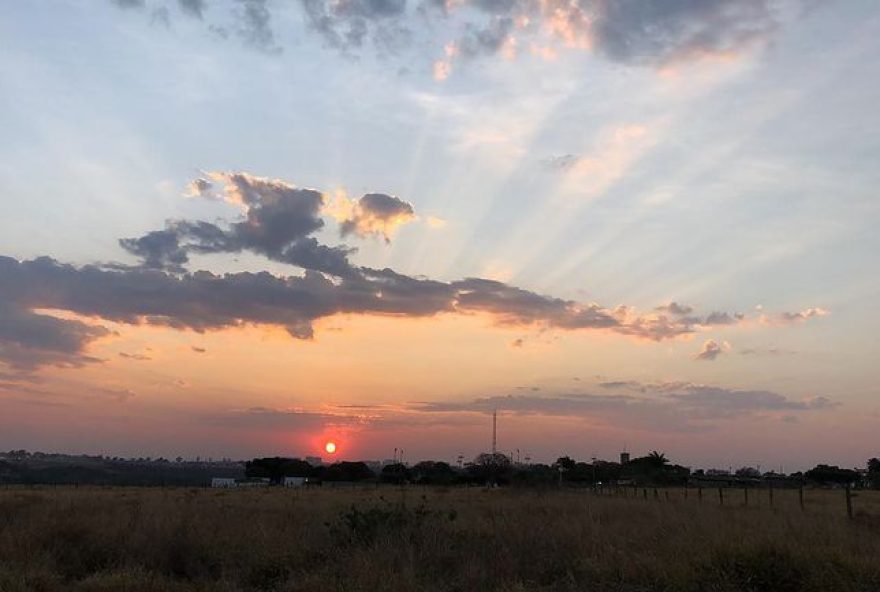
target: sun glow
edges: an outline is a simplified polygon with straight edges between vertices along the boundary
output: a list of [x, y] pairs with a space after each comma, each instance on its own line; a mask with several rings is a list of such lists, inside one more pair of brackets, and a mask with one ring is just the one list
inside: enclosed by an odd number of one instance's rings
[[335, 442], [331, 441], [329, 441], [324, 445], [324, 450], [329, 454], [335, 454], [337, 450], [337, 446]]

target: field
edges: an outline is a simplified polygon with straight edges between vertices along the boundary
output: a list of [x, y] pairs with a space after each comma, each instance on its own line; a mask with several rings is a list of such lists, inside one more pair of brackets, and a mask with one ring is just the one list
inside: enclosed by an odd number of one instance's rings
[[718, 504], [717, 491], [704, 490], [701, 503], [692, 489], [685, 500], [683, 490], [637, 491], [599, 495], [584, 490], [436, 489], [386, 487], [246, 490], [101, 488], [0, 488], [0, 592], [125, 591], [131, 592], [276, 590], [291, 591], [530, 591], [534, 590], [645, 591], [835, 591], [880, 590], [880, 492], [859, 492], [854, 520], [847, 519], [843, 491], [807, 491], [805, 509], [801, 511], [796, 490], [776, 490], [772, 508], [766, 491], [751, 491], [747, 508], [742, 490], [726, 490], [724, 507]]

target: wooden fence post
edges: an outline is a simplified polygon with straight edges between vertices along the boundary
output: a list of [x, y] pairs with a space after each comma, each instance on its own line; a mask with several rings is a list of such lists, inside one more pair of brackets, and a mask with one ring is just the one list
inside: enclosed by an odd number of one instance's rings
[[643, 498], [646, 499], [647, 499], [648, 495], [647, 490], [647, 488], [644, 488], [643, 491]]
[[804, 502], [804, 488], [802, 484], [799, 489], [799, 504], [802, 511], [804, 511], [805, 507]]
[[720, 506], [721, 504], [723, 507], [724, 501], [723, 489], [724, 488], [720, 487], [718, 489], [719, 497]]
[[769, 503], [770, 507], [773, 507], [774, 503], [774, 492], [772, 482], [769, 486]]
[[697, 491], [698, 493], [698, 499], [699, 503], [702, 503], [703, 496], [702, 492], [702, 488], [703, 487], [699, 486]]
[[748, 507], [749, 502], [748, 487], [744, 485], [743, 491], [744, 489], [744, 505]]
[[668, 490], [664, 490], [665, 496], [666, 501], [669, 501], [669, 492]]
[[845, 488], [845, 494], [847, 514], [848, 518], [851, 519], [853, 518], [852, 494], [850, 485], [848, 483]]

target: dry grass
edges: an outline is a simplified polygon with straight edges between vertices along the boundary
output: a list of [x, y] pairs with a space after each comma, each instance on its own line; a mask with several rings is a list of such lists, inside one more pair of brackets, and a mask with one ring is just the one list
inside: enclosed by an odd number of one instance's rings
[[743, 492], [728, 491], [725, 507], [717, 506], [717, 492], [705, 491], [702, 505], [691, 490], [686, 501], [681, 490], [659, 493], [659, 499], [636, 497], [595, 496], [585, 491], [366, 488], [343, 490], [55, 489], [0, 489], [0, 592], [63, 590], [152, 592], [181, 590], [392, 591], [662, 590], [677, 591], [832, 591], [880, 590], [880, 494], [860, 493], [855, 506], [874, 513], [846, 520], [842, 491], [807, 491], [807, 512], [799, 510], [796, 491], [776, 491], [774, 508], [768, 508], [766, 492], [750, 492], [750, 507], [742, 507]]

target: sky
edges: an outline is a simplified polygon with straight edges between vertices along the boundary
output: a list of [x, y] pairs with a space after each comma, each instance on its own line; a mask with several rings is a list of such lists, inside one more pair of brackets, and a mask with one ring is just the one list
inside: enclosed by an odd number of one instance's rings
[[636, 455], [659, 449], [680, 464], [710, 468], [749, 466], [794, 470], [822, 462], [858, 467], [879, 451], [880, 205], [880, 4], [867, 0], [156, 0], [56, 0], [0, 3], [0, 448], [166, 457], [322, 456], [325, 442], [336, 441], [338, 459], [384, 459], [403, 448], [406, 460], [471, 458], [491, 446], [491, 412], [498, 410], [498, 447], [516, 458], [547, 462], [563, 455], [615, 459], [624, 448]]

